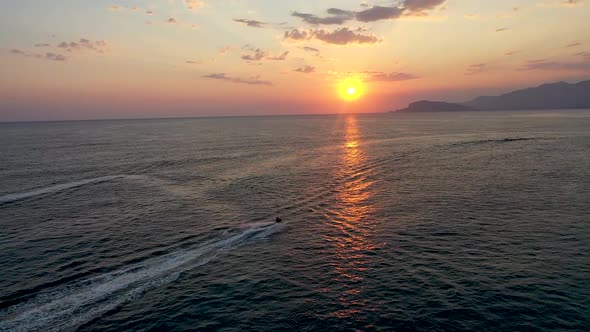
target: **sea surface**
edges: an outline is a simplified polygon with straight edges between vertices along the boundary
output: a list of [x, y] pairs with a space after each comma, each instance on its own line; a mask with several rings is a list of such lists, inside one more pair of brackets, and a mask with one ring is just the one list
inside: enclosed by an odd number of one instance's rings
[[66, 122], [0, 124], [0, 331], [392, 331], [590, 331], [590, 111], [513, 112], [352, 115]]

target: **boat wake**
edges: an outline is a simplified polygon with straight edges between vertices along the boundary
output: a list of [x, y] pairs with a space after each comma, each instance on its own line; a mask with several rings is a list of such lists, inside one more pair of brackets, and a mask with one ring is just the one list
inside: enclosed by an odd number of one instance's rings
[[91, 184], [95, 184], [124, 178], [127, 177], [124, 175], [115, 175], [111, 176], [107, 176], [87, 179], [65, 183], [37, 189], [22, 193], [9, 194], [0, 196], [0, 204], [14, 202], [33, 197], [43, 195], [54, 193], [69, 189], [80, 187]]
[[73, 328], [98, 317], [105, 313], [139, 297], [148, 290], [167, 284], [175, 280], [184, 272], [206, 264], [222, 252], [235, 248], [254, 240], [264, 238], [280, 230], [284, 226], [280, 224], [260, 223], [248, 228], [242, 228], [235, 234], [219, 239], [213, 240], [194, 248], [181, 250], [152, 259], [118, 270], [82, 280], [78, 280], [40, 293], [29, 300], [15, 305], [0, 312], [0, 331], [59, 331]]

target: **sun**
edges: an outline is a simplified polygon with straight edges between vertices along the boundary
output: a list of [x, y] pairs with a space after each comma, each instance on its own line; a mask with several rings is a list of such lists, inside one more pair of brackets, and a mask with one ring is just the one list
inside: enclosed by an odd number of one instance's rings
[[354, 101], [359, 99], [363, 96], [365, 92], [365, 88], [363, 83], [359, 78], [350, 77], [342, 80], [338, 85], [338, 91], [341, 98], [346, 101]]

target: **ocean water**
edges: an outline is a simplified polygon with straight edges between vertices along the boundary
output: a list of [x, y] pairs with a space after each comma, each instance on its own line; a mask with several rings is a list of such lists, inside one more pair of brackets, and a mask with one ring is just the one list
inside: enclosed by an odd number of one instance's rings
[[[366, 331], [590, 331], [590, 111], [528, 112], [405, 114], [103, 121], [0, 124], [0, 331], [210, 331]], [[284, 223], [272, 222], [279, 215]]]

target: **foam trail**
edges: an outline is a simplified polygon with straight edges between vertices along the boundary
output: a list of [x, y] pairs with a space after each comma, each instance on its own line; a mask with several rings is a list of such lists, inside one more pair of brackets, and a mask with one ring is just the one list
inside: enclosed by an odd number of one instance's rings
[[119, 270], [94, 277], [72, 282], [51, 290], [46, 291], [25, 302], [12, 306], [0, 312], [0, 331], [59, 331], [76, 327], [142, 295], [146, 291], [176, 280], [181, 273], [205, 264], [222, 252], [241, 245], [249, 240], [263, 238], [281, 229], [283, 225], [273, 224], [266, 224], [252, 227], [232, 236], [208, 242], [196, 248], [177, 251], [157, 258], [148, 260]]
[[68, 189], [84, 186], [89, 184], [93, 184], [123, 178], [126, 176], [122, 175], [116, 175], [114, 176], [107, 176], [77, 181], [65, 183], [38, 189], [22, 193], [10, 194], [0, 196], [0, 204], [9, 202], [13, 202], [28, 198], [46, 194], [54, 193]]

